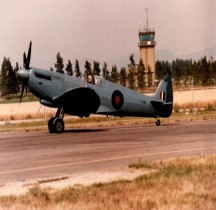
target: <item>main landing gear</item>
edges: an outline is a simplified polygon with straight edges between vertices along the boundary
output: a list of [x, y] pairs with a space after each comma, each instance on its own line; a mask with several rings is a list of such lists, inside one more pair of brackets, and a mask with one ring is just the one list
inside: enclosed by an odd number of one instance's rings
[[50, 133], [62, 133], [64, 130], [64, 124], [63, 120], [64, 116], [64, 109], [62, 108], [58, 108], [57, 112], [55, 116], [56, 117], [51, 118], [48, 122], [48, 128]]

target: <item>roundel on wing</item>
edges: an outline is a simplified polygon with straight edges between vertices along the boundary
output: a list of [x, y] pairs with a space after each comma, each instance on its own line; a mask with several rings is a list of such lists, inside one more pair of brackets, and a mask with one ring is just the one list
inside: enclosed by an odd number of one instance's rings
[[114, 108], [118, 110], [119, 109], [123, 106], [124, 100], [123, 94], [119, 91], [117, 90], [115, 90], [112, 95], [112, 104]]

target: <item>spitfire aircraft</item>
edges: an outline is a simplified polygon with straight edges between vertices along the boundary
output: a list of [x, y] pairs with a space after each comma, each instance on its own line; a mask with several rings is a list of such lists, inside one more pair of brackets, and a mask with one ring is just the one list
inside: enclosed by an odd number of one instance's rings
[[60, 133], [64, 131], [64, 123], [63, 119], [65, 114], [82, 117], [88, 117], [92, 114], [119, 116], [151, 117], [156, 119], [156, 125], [160, 126], [160, 117], [166, 118], [172, 115], [173, 101], [173, 95], [171, 76], [168, 73], [160, 83], [154, 95], [150, 96], [146, 96], [127, 88], [104, 79], [99, 76], [90, 75], [90, 76], [83, 75], [79, 77], [75, 77], [55, 72], [32, 67], [30, 65], [32, 43], [30, 42], [28, 53], [23, 55], [23, 68], [18, 70], [17, 74], [23, 80], [20, 102], [21, 102], [24, 91], [28, 87], [34, 95], [38, 97], [41, 104], [50, 107], [57, 108], [56, 115], [48, 121], [48, 128], [50, 133]]

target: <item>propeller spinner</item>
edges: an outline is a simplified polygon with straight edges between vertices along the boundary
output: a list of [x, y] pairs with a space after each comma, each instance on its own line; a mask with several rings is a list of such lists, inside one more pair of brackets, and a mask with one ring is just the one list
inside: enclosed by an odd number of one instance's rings
[[27, 57], [26, 56], [25, 52], [24, 51], [23, 58], [23, 66], [24, 68], [18, 70], [17, 72], [18, 76], [22, 79], [23, 83], [22, 81], [22, 89], [20, 97], [20, 104], [23, 96], [24, 90], [26, 90], [26, 94], [27, 94], [28, 80], [29, 71], [28, 71], [30, 68], [29, 64], [30, 66], [31, 54], [31, 50], [32, 42], [30, 41]]

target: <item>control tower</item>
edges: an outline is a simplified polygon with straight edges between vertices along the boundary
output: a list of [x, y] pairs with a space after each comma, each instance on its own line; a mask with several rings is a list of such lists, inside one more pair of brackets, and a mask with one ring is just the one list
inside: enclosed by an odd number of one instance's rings
[[144, 64], [146, 69], [146, 72], [148, 72], [148, 67], [152, 68], [151, 69], [153, 82], [154, 85], [155, 77], [155, 49], [156, 41], [154, 40], [155, 36], [155, 32], [154, 28], [149, 28], [148, 23], [148, 8], [146, 8], [146, 12], [147, 16], [146, 21], [146, 27], [143, 28], [145, 29], [140, 29], [139, 32], [139, 37], [140, 41], [138, 45], [140, 49], [140, 58], [142, 58]]

